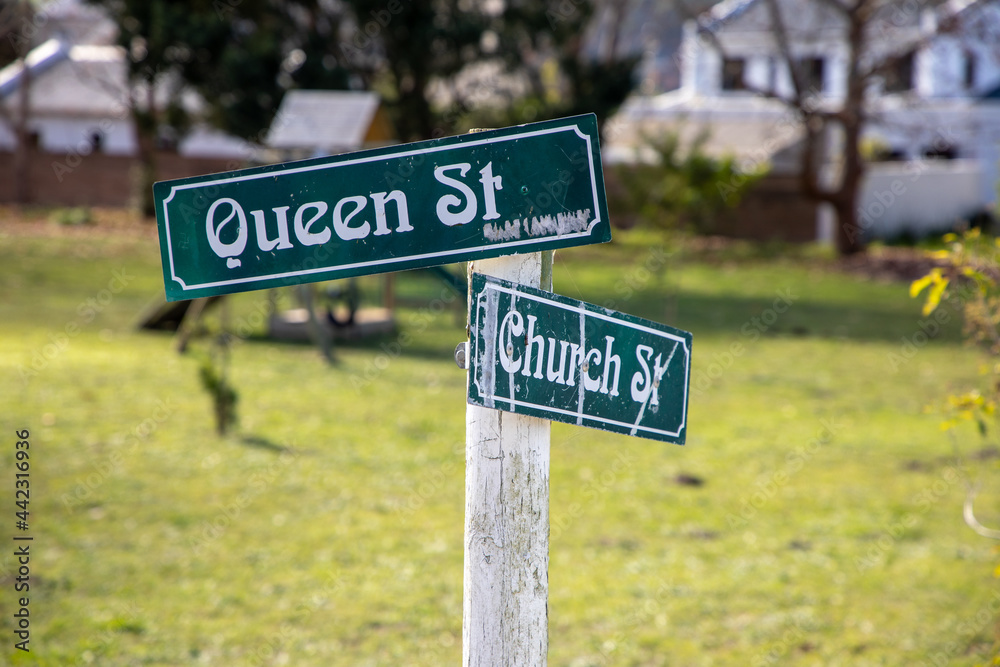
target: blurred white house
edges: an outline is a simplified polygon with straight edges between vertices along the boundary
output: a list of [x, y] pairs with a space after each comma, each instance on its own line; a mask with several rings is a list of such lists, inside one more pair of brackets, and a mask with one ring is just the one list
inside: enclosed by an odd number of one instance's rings
[[[868, 109], [874, 119], [865, 126], [865, 140], [892, 160], [871, 163], [859, 206], [860, 223], [870, 237], [893, 237], [903, 233], [919, 234], [939, 230], [996, 205], [1000, 158], [1000, 4], [994, 0], [956, 0], [927, 4], [913, 0], [892, 4], [870, 21], [865, 64], [889, 63], [867, 92]], [[786, 104], [776, 97], [790, 97], [793, 88], [786, 61], [775, 39], [767, 0], [726, 0], [685, 25], [680, 52], [680, 88], [661, 94], [632, 96], [612, 124], [606, 151], [611, 161], [632, 160], [648, 136], [670, 130], [689, 140], [704, 130], [712, 134], [704, 149], [713, 154], [732, 154], [749, 165], [770, 164], [774, 176], [792, 176], [799, 171], [800, 126]], [[837, 110], [845, 98], [849, 46], [845, 20], [823, 0], [776, 0], [788, 37], [788, 52], [802, 66], [819, 105]], [[833, 233], [830, 216], [821, 209], [815, 223], [817, 237], [830, 239]], [[835, 157], [826, 169], [836, 172]]]
[[[153, 94], [129, 82], [124, 49], [116, 45], [117, 27], [102, 8], [79, 0], [56, 0], [36, 7], [30, 36], [35, 44], [22, 63], [17, 61], [0, 70], [0, 201], [13, 201], [20, 196], [13, 183], [26, 181], [29, 201], [53, 205], [96, 205], [119, 206], [128, 204], [133, 191], [130, 185], [138, 149], [138, 138], [130, 107], [133, 99], [140, 109], [150, 102], [166, 107], [171, 82], [162, 83]], [[158, 139], [157, 169], [163, 179], [221, 171], [240, 166], [260, 152], [260, 147], [196, 122], [183, 136], [161, 135]], [[181, 105], [194, 118], [200, 117], [205, 101], [191, 91], [181, 91]], [[23, 110], [27, 147], [26, 164], [21, 168], [13, 157]]]
[[[117, 27], [101, 8], [86, 4], [79, 0], [61, 0], [42, 6], [36, 15], [35, 24], [48, 39], [30, 51], [24, 65], [16, 61], [0, 71], [0, 104], [3, 108], [0, 121], [0, 150], [12, 151], [17, 143], [12, 120], [19, 115], [22, 85], [28, 80], [28, 129], [36, 148], [49, 153], [132, 155], [137, 153], [137, 138], [129, 107], [130, 96], [143, 102], [148, 98], [144, 90], [130, 89], [124, 50], [115, 44]], [[197, 125], [171, 145], [181, 156], [244, 159], [254, 154], [254, 147], [245, 141], [202, 125]], [[184, 108], [196, 115], [205, 104], [198, 96], [190, 93], [183, 96]], [[157, 103], [166, 103], [166, 86], [156, 94]], [[171, 143], [171, 137], [164, 137], [164, 143]]]

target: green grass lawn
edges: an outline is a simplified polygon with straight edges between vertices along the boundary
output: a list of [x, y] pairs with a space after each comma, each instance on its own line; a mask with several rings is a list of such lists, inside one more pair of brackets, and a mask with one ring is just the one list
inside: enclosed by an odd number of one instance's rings
[[[171, 336], [134, 331], [137, 316], [163, 289], [155, 237], [150, 233], [28, 235], [0, 227], [0, 455], [6, 540], [16, 533], [13, 496], [15, 430], [31, 432], [31, 653], [14, 650], [15, 561], [11, 547], [0, 556], [0, 661], [15, 665], [447, 665], [461, 660], [465, 376], [450, 358], [465, 329], [461, 305], [426, 273], [399, 275], [403, 347], [396, 336], [337, 348], [337, 366], [325, 366], [313, 348], [264, 340], [259, 292], [233, 298], [231, 320], [245, 332], [232, 351], [231, 377], [240, 394], [238, 435], [215, 437], [209, 402], [198, 381], [196, 359], [175, 353]], [[978, 511], [989, 525], [1000, 524], [1000, 476], [977, 433], [961, 430], [953, 441], [923, 407], [978, 380], [978, 356], [961, 345], [956, 317], [926, 346], [919, 309], [904, 283], [880, 283], [840, 273], [820, 251], [669, 253], [649, 234], [617, 232], [611, 245], [561, 251], [555, 265], [555, 291], [693, 331], [694, 347], [688, 442], [681, 447], [558, 424], [552, 430], [549, 664], [554, 665], [981, 665], [997, 636], [1000, 602], [993, 546], [966, 528], [961, 516], [967, 474], [984, 480]]]

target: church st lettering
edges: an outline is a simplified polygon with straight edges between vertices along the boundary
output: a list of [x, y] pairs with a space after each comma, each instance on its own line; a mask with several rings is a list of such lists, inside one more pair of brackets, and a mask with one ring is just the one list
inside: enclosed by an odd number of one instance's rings
[[[597, 392], [612, 397], [618, 397], [621, 377], [622, 359], [614, 336], [606, 335], [592, 346], [582, 345], [577, 341], [563, 339], [542, 330], [537, 315], [526, 315], [512, 308], [502, 319], [495, 342], [501, 369], [511, 376], [519, 375], [573, 388], [580, 381], [585, 392]], [[637, 369], [631, 376], [628, 395], [634, 403], [659, 406], [659, 386], [671, 360], [671, 353], [678, 343], [668, 340], [665, 351], [640, 343], [630, 351]]]
[[470, 305], [470, 332], [468, 401], [472, 404], [681, 444], [685, 439], [691, 341], [689, 333], [544, 291], [474, 273], [472, 280], [473, 301]]
[[525, 333], [524, 316], [512, 309], [504, 318], [499, 331], [498, 347], [501, 367], [510, 374], [519, 372], [524, 375], [566, 386], [575, 386], [577, 369], [585, 391], [596, 392], [617, 396], [621, 367], [621, 357], [613, 351], [614, 337], [605, 335], [603, 350], [593, 346], [584, 355], [582, 346], [578, 343], [536, 333], [537, 316], [527, 315], [527, 332]]

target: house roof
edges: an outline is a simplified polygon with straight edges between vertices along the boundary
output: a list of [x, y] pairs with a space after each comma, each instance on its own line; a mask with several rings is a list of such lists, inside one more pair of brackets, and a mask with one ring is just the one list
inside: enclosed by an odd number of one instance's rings
[[189, 157], [216, 158], [228, 158], [242, 160], [254, 160], [260, 153], [260, 146], [226, 133], [221, 130], [202, 124], [195, 124], [181, 139], [178, 144], [178, 152], [182, 155]]
[[265, 143], [272, 148], [283, 150], [308, 150], [316, 152], [336, 153], [356, 150], [362, 147], [380, 103], [379, 94], [372, 92], [350, 91], [296, 90], [285, 94]]
[[[948, 29], [939, 29], [967, 19], [975, 20], [974, 11], [995, 5], [997, 0], [916, 0], [912, 6], [899, 0], [878, 5], [865, 27], [868, 34], [866, 58], [877, 64], [922, 48], [926, 42]], [[827, 38], [842, 41], [847, 40], [848, 25], [843, 12], [834, 8], [839, 3], [828, 0], [776, 0], [792, 48], [806, 48]], [[698, 31], [720, 37], [742, 39], [750, 36], [758, 40], [763, 32], [771, 39], [773, 21], [767, 0], [724, 0], [697, 18]], [[739, 42], [744, 50], [747, 42]]]
[[[33, 115], [83, 118], [124, 119], [129, 115], [130, 91], [125, 53], [123, 47], [97, 44], [72, 45], [54, 38], [30, 51], [26, 59], [30, 73], [29, 106]], [[191, 114], [198, 115], [205, 105], [204, 100], [192, 90], [180, 88], [176, 78], [166, 76], [157, 81], [154, 101], [158, 108], [164, 107], [172, 95], [177, 96], [182, 107]], [[11, 108], [18, 103], [16, 93], [24, 79], [21, 64], [15, 61], [0, 71], [0, 104]], [[143, 84], [131, 86], [131, 92], [141, 108], [148, 100]]]
[[[124, 55], [120, 47], [92, 45], [70, 46], [56, 39], [52, 39], [31, 51], [25, 62], [31, 75], [30, 98], [29, 102], [33, 115], [63, 115], [81, 117], [120, 117], [127, 113], [126, 77]], [[15, 103], [15, 91], [20, 87], [24, 73], [20, 63], [14, 63], [0, 71], [0, 101], [9, 106]]]
[[[757, 4], [761, 0], [723, 0], [704, 13], [698, 18], [701, 29], [715, 31], [741, 17]], [[936, 10], [938, 21], [956, 17], [973, 7], [985, 4], [988, 0], [924, 0], [920, 4], [924, 8]], [[900, 18], [906, 19], [914, 26], [919, 25], [919, 12], [908, 11], [900, 12], [890, 3], [881, 9], [887, 13], [892, 13], [891, 26], [897, 28], [901, 27]]]
[[118, 32], [117, 26], [102, 6], [81, 0], [52, 0], [40, 7], [39, 12], [44, 14], [46, 21], [38, 27], [41, 37], [58, 37], [72, 44], [93, 44], [110, 45], [115, 43]]
[[17, 60], [0, 70], [0, 99], [18, 88], [24, 75], [25, 64], [32, 77], [36, 77], [56, 64], [67, 58], [70, 46], [58, 39], [54, 38], [48, 40], [41, 45], [31, 50], [28, 54], [23, 65]]
[[955, 17], [974, 7], [985, 4], [986, 0], [947, 0], [940, 6], [939, 11], [943, 17]]
[[703, 14], [700, 21], [702, 27], [709, 30], [716, 30], [720, 25], [739, 17], [750, 7], [758, 1], [756, 0], [725, 0], [715, 5]]

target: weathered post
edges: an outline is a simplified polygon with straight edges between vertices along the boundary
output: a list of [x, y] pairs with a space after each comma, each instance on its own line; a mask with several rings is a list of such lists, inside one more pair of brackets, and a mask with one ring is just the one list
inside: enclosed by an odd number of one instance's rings
[[[467, 667], [534, 667], [546, 665], [548, 644], [547, 627], [549, 520], [550, 421], [539, 418], [470, 405], [466, 417], [466, 491], [464, 551], [463, 664]], [[551, 289], [551, 252], [525, 254], [470, 262], [469, 270], [529, 286]], [[547, 280], [542, 281], [543, 255], [547, 255]], [[469, 299], [474, 298], [470, 284]]]

